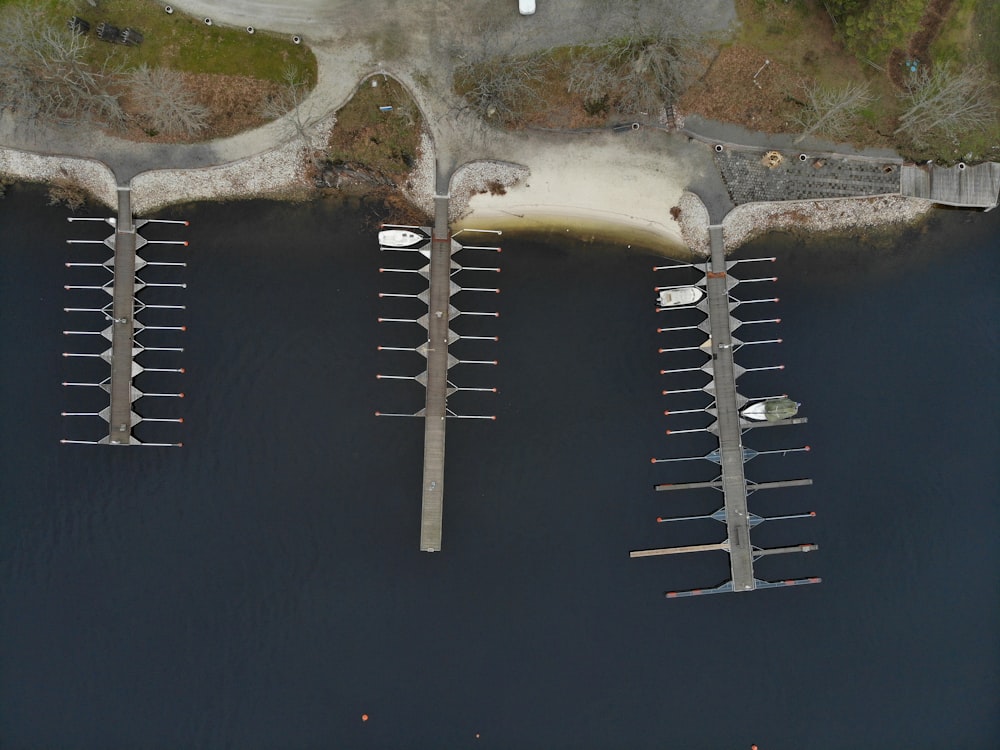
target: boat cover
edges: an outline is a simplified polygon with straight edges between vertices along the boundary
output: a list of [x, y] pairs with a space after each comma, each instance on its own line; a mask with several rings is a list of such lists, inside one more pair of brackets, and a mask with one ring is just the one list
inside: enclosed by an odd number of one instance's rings
[[771, 399], [765, 402], [765, 416], [767, 421], [778, 421], [794, 417], [797, 413], [799, 404], [786, 397]]

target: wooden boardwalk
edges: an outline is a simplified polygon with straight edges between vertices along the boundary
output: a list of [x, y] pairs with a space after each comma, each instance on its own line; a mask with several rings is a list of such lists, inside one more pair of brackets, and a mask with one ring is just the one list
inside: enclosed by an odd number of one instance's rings
[[108, 443], [116, 445], [137, 443], [132, 436], [134, 421], [132, 405], [132, 384], [134, 360], [134, 296], [137, 236], [133, 222], [130, 201], [131, 194], [128, 187], [118, 189], [119, 210], [113, 242], [114, 258], [114, 283], [113, 298], [109, 430]]
[[451, 302], [451, 261], [452, 243], [448, 223], [448, 196], [437, 195], [435, 199], [435, 223], [431, 245], [430, 261], [426, 399], [424, 412], [425, 430], [421, 517], [420, 549], [429, 552], [440, 551], [442, 536], [446, 426], [449, 355], [448, 351]]
[[1000, 195], [1000, 163], [988, 162], [973, 166], [959, 165], [951, 167], [932, 165], [919, 166], [909, 165], [902, 166], [900, 178], [900, 191], [903, 196], [926, 199], [939, 204], [958, 207], [991, 209], [997, 206]]

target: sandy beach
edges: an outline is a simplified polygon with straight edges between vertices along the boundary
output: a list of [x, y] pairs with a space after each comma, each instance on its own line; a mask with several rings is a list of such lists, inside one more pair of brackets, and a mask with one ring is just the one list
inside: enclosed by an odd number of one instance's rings
[[[687, 183], [688, 166], [669, 152], [655, 151], [628, 136], [598, 135], [555, 142], [527, 137], [521, 139], [520, 170], [498, 170], [488, 164], [472, 163], [458, 170], [452, 180], [452, 195], [461, 216], [458, 227], [476, 226], [530, 232], [562, 231], [580, 239], [622, 242], [653, 248], [684, 246], [681, 228], [669, 210], [679, 202]], [[505, 192], [486, 190], [490, 179], [505, 185]]]

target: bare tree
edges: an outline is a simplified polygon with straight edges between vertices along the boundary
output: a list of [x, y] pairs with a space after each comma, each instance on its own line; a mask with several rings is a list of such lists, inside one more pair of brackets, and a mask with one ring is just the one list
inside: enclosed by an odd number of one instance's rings
[[620, 112], [628, 114], [655, 111], [672, 102], [682, 93], [693, 76], [702, 71], [705, 63], [701, 32], [690, 23], [688, 10], [671, 5], [660, 7], [655, 17], [650, 18], [641, 4], [624, 4], [616, 17], [609, 18], [604, 37], [583, 46], [571, 65], [567, 83], [569, 91], [580, 94], [586, 102], [609, 100]]
[[43, 122], [47, 124], [67, 124], [88, 121], [114, 127], [122, 126], [126, 120], [118, 99], [121, 67], [114, 55], [110, 54], [99, 69], [86, 62], [89, 40], [64, 28], [53, 27], [37, 8], [27, 5], [6, 8], [0, 15], [0, 108], [14, 111], [22, 122]]
[[312, 114], [312, 108], [305, 104], [309, 91], [307, 83], [295, 66], [288, 65], [284, 68], [280, 88], [266, 98], [261, 107], [261, 115], [270, 121], [282, 118], [294, 136], [301, 140], [304, 148], [311, 152], [315, 152], [314, 135], [314, 128], [320, 118]]
[[206, 129], [208, 125], [209, 109], [198, 102], [185, 84], [181, 73], [167, 68], [151, 68], [144, 64], [132, 72], [129, 77], [131, 99], [140, 117], [145, 119], [153, 129], [162, 133], [194, 136]]
[[541, 97], [536, 87], [544, 79], [546, 63], [542, 55], [537, 53], [526, 55], [504, 55], [473, 63], [465, 63], [459, 66], [455, 74], [457, 84], [472, 110], [485, 120], [502, 125], [513, 125], [518, 123], [537, 106], [541, 104]]
[[874, 100], [867, 82], [858, 83], [848, 82], [845, 86], [838, 88], [831, 88], [816, 84], [803, 86], [807, 100], [805, 108], [795, 119], [804, 129], [802, 133], [794, 142], [798, 143], [811, 134], [818, 132], [833, 138], [841, 138], [847, 136], [855, 123], [859, 112]]
[[929, 71], [924, 69], [911, 77], [903, 97], [908, 109], [901, 115], [895, 134], [906, 134], [916, 145], [926, 145], [929, 136], [941, 135], [955, 140], [971, 131], [984, 129], [996, 122], [998, 114], [994, 97], [995, 84], [980, 65], [958, 70], [953, 69], [950, 64], [944, 64]]
[[451, 45], [450, 54], [455, 59], [454, 80], [456, 89], [462, 94], [466, 104], [462, 111], [472, 113], [491, 125], [509, 126], [521, 123], [542, 101], [537, 87], [546, 75], [548, 64], [543, 53], [528, 50], [522, 33], [516, 26], [512, 28], [506, 15], [482, 18], [474, 36], [462, 38]]

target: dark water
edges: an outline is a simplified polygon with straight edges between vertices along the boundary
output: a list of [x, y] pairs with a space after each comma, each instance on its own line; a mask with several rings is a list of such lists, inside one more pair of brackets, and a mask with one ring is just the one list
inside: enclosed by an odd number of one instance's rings
[[87, 363], [62, 359], [70, 323], [67, 260], [65, 210], [46, 208], [40, 192], [14, 189], [0, 204], [3, 446], [0, 482], [0, 745], [4, 748], [665, 748], [991, 748], [1000, 746], [1000, 626], [997, 393], [1000, 214], [939, 213], [927, 228], [876, 250], [848, 240], [807, 246], [779, 236], [741, 255], [778, 255], [780, 306], [758, 306], [753, 317], [782, 316], [783, 346], [746, 350], [745, 364], [787, 364], [784, 373], [746, 375], [741, 388], [752, 395], [787, 392], [803, 402], [810, 424], [748, 439], [755, 448], [812, 444], [812, 453], [754, 459], [747, 472], [754, 479], [812, 476], [816, 486], [756, 495], [751, 507], [761, 515], [816, 509], [819, 518], [762, 525], [753, 538], [762, 545], [817, 541], [821, 552], [766, 560], [757, 569], [765, 579], [821, 574], [823, 585], [666, 602], [664, 590], [716, 585], [727, 577], [725, 555], [629, 561], [629, 549], [718, 540], [722, 528], [709, 521], [665, 528], [655, 516], [712, 512], [719, 496], [663, 497], [653, 482], [712, 478], [709, 463], [651, 467], [648, 457], [699, 453], [704, 439], [665, 437], [667, 400], [656, 348], [680, 340], [654, 334], [652, 257], [592, 245], [574, 250], [508, 239], [500, 273], [499, 320], [456, 322], [464, 333], [499, 334], [499, 345], [463, 342], [460, 357], [500, 359], [499, 368], [457, 367], [452, 378], [461, 385], [497, 385], [499, 395], [456, 395], [457, 411], [499, 415], [496, 423], [454, 422], [449, 427], [444, 552], [433, 556], [417, 552], [422, 431], [418, 420], [375, 419], [374, 410], [416, 410], [423, 394], [414, 384], [376, 382], [375, 373], [418, 373], [417, 355], [377, 353], [376, 344], [417, 345], [419, 331], [376, 324], [377, 315], [417, 313], [407, 302], [379, 302], [376, 292], [403, 290], [407, 280], [378, 275], [379, 257], [356, 214], [326, 205], [241, 204], [191, 207], [171, 214], [190, 219], [187, 281], [185, 322], [184, 355], [160, 359], [188, 370], [145, 383], [186, 391], [185, 401], [159, 404], [157, 414], [184, 416], [185, 425], [144, 425], [146, 437], [185, 441], [183, 450], [59, 446], [61, 436], [99, 433], [99, 422], [66, 422], [59, 411], [101, 407], [59, 382], [80, 379]]

